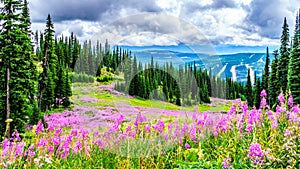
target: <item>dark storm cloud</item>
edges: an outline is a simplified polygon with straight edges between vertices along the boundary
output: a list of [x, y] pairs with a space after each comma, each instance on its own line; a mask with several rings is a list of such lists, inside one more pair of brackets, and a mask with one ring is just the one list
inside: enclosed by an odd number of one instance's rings
[[31, 15], [33, 22], [44, 22], [46, 17], [48, 13], [50, 13], [54, 21], [58, 22], [62, 21], [73, 20], [96, 21], [100, 19], [107, 19], [103, 17], [118, 17], [122, 11], [122, 10], [126, 9], [134, 11], [145, 12], [158, 12], [162, 10], [152, 1], [144, 0], [82, 0], [34, 0], [30, 2]]
[[[294, 19], [294, 16], [293, 16], [296, 11], [297, 7], [296, 3], [298, 3], [297, 1], [291, 0], [284, 1], [278, 0], [269, 1], [263, 0], [255, 0], [251, 2], [250, 6], [243, 8], [247, 10], [248, 14], [245, 20], [245, 24], [244, 29], [247, 32], [252, 33], [252, 30], [249, 30], [249, 27], [256, 27], [260, 36], [269, 38], [273, 39], [277, 39], [280, 38], [281, 34], [281, 28], [283, 23], [284, 17], [287, 17], [289, 23], [293, 23]], [[290, 24], [290, 26], [292, 25], [294, 24]]]

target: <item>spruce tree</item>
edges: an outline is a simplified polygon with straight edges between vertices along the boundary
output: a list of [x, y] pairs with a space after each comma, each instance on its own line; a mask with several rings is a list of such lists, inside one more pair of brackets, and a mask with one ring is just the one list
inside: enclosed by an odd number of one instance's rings
[[300, 32], [299, 23], [300, 23], [298, 15], [297, 14], [295, 30], [295, 34], [293, 40], [293, 48], [290, 57], [289, 68], [288, 85], [293, 97], [294, 103], [299, 104], [300, 102], [300, 57], [299, 38]]
[[[5, 0], [1, 9], [1, 17], [2, 28], [0, 34], [0, 57], [1, 63], [0, 72], [1, 76], [0, 85], [4, 90], [0, 90], [0, 131], [2, 132], [5, 128], [5, 120], [9, 118], [13, 119], [9, 131], [16, 129], [21, 132], [25, 131], [25, 124], [28, 118], [34, 110], [34, 101], [33, 97], [35, 92], [34, 88], [35, 80], [35, 67], [33, 63], [33, 48], [31, 44], [29, 11], [27, 7], [27, 2], [23, 3], [22, 1], [14, 0]], [[10, 132], [6, 133], [9, 135]]]
[[274, 59], [272, 62], [271, 66], [271, 70], [269, 82], [269, 92], [268, 94], [270, 99], [270, 103], [271, 108], [275, 107], [275, 106], [277, 102], [277, 97], [279, 93], [280, 89], [278, 73], [278, 50], [273, 51]]
[[282, 29], [283, 29], [282, 32], [281, 40], [280, 53], [278, 65], [278, 73], [279, 79], [280, 84], [282, 87], [283, 92], [286, 93], [287, 86], [288, 80], [288, 74], [289, 56], [289, 26], [288, 26], [286, 18], [284, 18], [284, 23]]
[[[269, 54], [269, 50], [267, 46], [266, 53], [266, 58], [264, 70], [262, 80], [262, 89], [264, 89], [269, 95], [269, 61], [270, 63]], [[268, 100], [268, 96], [266, 99]]]
[[44, 34], [45, 40], [44, 44], [43, 67], [43, 73], [40, 75], [39, 80], [39, 110], [46, 111], [48, 111], [51, 107], [51, 106], [54, 102], [54, 90], [56, 86], [55, 81], [56, 83], [57, 77], [57, 70], [56, 66], [57, 62], [57, 57], [55, 54], [54, 49], [54, 29], [53, 22], [52, 24], [50, 13], [47, 18], [46, 27]]
[[248, 71], [246, 86], [246, 97], [248, 104], [249, 107], [252, 107], [253, 105], [253, 94], [251, 81], [250, 70], [249, 68]]
[[255, 78], [255, 82], [254, 95], [254, 104], [257, 109], [261, 108], [260, 107], [260, 103], [261, 99], [260, 97], [261, 87], [260, 80], [259, 78]]

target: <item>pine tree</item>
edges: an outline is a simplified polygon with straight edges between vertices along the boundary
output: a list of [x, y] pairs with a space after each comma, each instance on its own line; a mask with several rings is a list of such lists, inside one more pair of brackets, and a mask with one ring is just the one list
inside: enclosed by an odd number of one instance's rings
[[[269, 95], [269, 61], [270, 63], [269, 54], [269, 50], [267, 46], [266, 53], [266, 60], [265, 64], [264, 71], [262, 79], [262, 89], [264, 89]], [[268, 96], [266, 99], [268, 100]]]
[[288, 85], [293, 97], [294, 103], [299, 104], [300, 102], [300, 57], [299, 38], [300, 33], [299, 22], [300, 24], [299, 18], [297, 13], [295, 32], [293, 43], [293, 48], [290, 57], [289, 68]]
[[286, 18], [284, 18], [284, 23], [282, 29], [283, 29], [281, 39], [280, 53], [278, 65], [278, 71], [279, 81], [282, 87], [283, 92], [285, 93], [287, 88], [288, 78], [288, 74], [289, 56], [289, 29]]
[[[1, 8], [1, 17], [2, 28], [0, 34], [0, 58], [1, 62], [0, 72], [1, 76], [0, 85], [4, 90], [0, 90], [0, 133], [5, 129], [5, 119], [10, 118], [14, 120], [11, 124], [10, 131], [14, 130], [16, 128], [22, 133], [25, 129], [25, 123], [27, 123], [27, 117], [31, 114], [34, 109], [33, 97], [35, 92], [34, 88], [35, 80], [35, 67], [33, 63], [33, 48], [31, 44], [30, 31], [30, 24], [29, 11], [27, 7], [27, 2], [23, 3], [17, 0], [2, 1], [3, 5]], [[8, 136], [10, 132], [7, 132]]]
[[253, 94], [251, 80], [250, 73], [250, 69], [248, 69], [248, 73], [246, 85], [246, 97], [248, 104], [249, 107], [252, 107], [253, 105]]
[[57, 79], [57, 69], [56, 71], [57, 57], [54, 51], [54, 29], [53, 22], [52, 24], [50, 13], [47, 18], [46, 28], [45, 31], [44, 35], [45, 39], [44, 45], [43, 66], [43, 73], [40, 75], [39, 80], [39, 113], [41, 110], [47, 112], [50, 108], [52, 104], [53, 102], [54, 104], [54, 92], [56, 85], [55, 83]]
[[132, 72], [131, 77], [132, 77], [129, 91], [129, 95], [136, 96], [138, 95], [138, 84], [139, 86], [138, 81], [138, 72], [137, 61], [136, 57], [134, 57], [132, 65]]
[[279, 93], [280, 90], [279, 85], [278, 69], [278, 50], [273, 51], [274, 59], [272, 62], [271, 66], [271, 70], [269, 82], [269, 93], [268, 93], [270, 100], [270, 105], [272, 108], [276, 106], [273, 105], [276, 105], [277, 101], [277, 97]]
[[255, 81], [254, 96], [254, 104], [257, 109], [261, 108], [260, 107], [260, 100], [261, 102], [260, 96], [261, 88], [260, 79], [255, 77]]

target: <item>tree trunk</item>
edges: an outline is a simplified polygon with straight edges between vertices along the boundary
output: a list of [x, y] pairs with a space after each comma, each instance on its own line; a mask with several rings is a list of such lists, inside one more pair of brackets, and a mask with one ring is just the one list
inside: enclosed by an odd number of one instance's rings
[[48, 64], [47, 55], [48, 51], [47, 46], [44, 53], [43, 67], [42, 78], [41, 76], [42, 80], [40, 81], [39, 82], [39, 86], [38, 90], [39, 94], [38, 103], [38, 119], [40, 118], [41, 106], [41, 104], [43, 96], [42, 97], [45, 87], [46, 89], [46, 84], [45, 79], [48, 75]]
[[39, 91], [38, 102], [38, 118], [39, 120], [41, 109], [41, 105], [42, 95], [42, 91]]
[[[10, 72], [9, 65], [8, 63], [7, 70], [7, 75], [6, 80], [7, 78], [6, 89], [7, 94], [6, 101], [6, 118], [9, 119], [10, 117], [10, 100], [9, 102], [10, 96], [10, 90], [9, 86], [10, 76]], [[8, 123], [7, 128], [7, 136], [9, 139], [10, 135], [10, 126]]]

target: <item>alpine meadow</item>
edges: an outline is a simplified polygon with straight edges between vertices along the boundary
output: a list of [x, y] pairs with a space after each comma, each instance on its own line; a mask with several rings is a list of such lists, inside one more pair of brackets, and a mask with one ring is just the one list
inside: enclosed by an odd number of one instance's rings
[[289, 0], [280, 1], [248, 0], [216, 0], [206, 1], [166, 0], [142, 1], [131, 0], [125, 1], [107, 0], [73, 1], [17, 0], [0, 0], [0, 168], [7, 169], [30, 168], [99, 168], [104, 169], [121, 168], [177, 169], [202, 168], [300, 168], [300, 2]]

